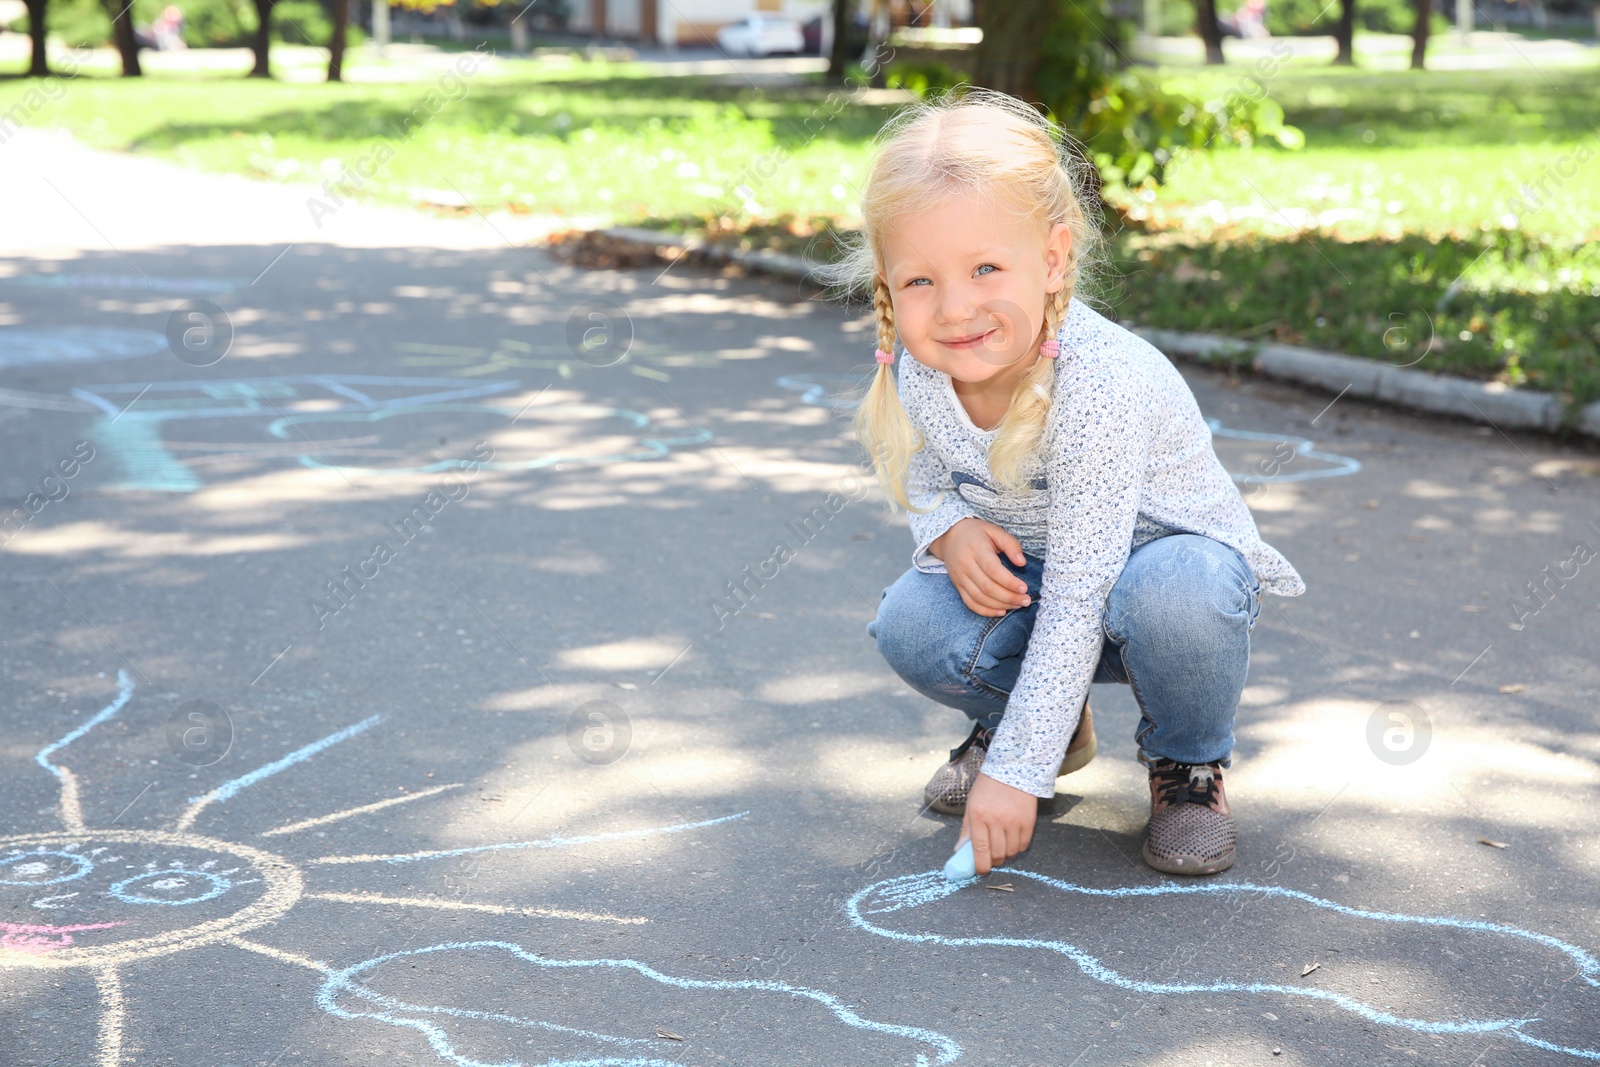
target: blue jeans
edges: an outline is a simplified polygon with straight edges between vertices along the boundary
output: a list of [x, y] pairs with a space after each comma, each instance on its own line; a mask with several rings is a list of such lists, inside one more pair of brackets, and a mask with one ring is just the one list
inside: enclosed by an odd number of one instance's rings
[[[1180, 534], [1159, 538], [1134, 550], [1110, 592], [1102, 618], [1104, 644], [1093, 682], [1129, 684], [1142, 713], [1135, 738], [1142, 763], [1164, 758], [1183, 763], [1228, 762], [1234, 743], [1233, 724], [1248, 670], [1250, 633], [1260, 612], [1260, 585], [1242, 557], [1233, 548], [1200, 535]], [[883, 591], [877, 616], [866, 628], [889, 664], [909, 686], [931, 699], [960, 710], [985, 727], [998, 726], [1019, 673], [1039, 605], [1043, 560], [1028, 555], [1020, 568], [999, 555], [1007, 570], [1025, 580], [1031, 602], [1000, 617], [978, 615], [967, 607], [947, 575], [910, 569]]]

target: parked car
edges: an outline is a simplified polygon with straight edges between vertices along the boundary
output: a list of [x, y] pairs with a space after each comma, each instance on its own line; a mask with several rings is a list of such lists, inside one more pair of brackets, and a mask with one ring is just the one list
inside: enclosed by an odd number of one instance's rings
[[752, 15], [718, 29], [717, 41], [720, 48], [730, 55], [764, 56], [781, 53], [801, 54], [805, 44], [802, 30], [799, 24], [792, 20]]

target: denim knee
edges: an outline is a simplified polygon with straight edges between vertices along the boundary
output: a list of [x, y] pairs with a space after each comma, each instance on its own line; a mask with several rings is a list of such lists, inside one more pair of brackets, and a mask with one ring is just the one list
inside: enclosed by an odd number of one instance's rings
[[974, 672], [991, 631], [1003, 620], [980, 617], [967, 609], [946, 575], [911, 570], [884, 591], [876, 618], [866, 626], [880, 653], [904, 682], [922, 695], [975, 717], [997, 718], [1003, 710], [1007, 691], [1000, 690], [978, 678]]
[[1125, 643], [1137, 631], [1139, 639], [1166, 647], [1183, 648], [1206, 644], [1204, 634], [1241, 627], [1247, 632], [1252, 629], [1260, 608], [1259, 584], [1241, 556], [1230, 547], [1198, 535], [1173, 535], [1156, 541], [1134, 554], [1108, 597], [1105, 620], [1108, 636]]

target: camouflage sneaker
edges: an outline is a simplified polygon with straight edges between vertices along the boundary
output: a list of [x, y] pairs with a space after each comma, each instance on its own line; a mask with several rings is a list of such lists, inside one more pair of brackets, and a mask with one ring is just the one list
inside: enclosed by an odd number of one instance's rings
[[1142, 855], [1148, 866], [1165, 873], [1184, 875], [1214, 874], [1230, 868], [1235, 860], [1235, 825], [1223, 786], [1223, 770], [1219, 762], [1190, 765], [1161, 758], [1150, 768], [1151, 816]]
[[[925, 787], [924, 798], [925, 806], [941, 813], [958, 816], [964, 814], [968, 793], [980, 770], [994, 731], [975, 724], [971, 734], [963, 743], [951, 752], [949, 761], [938, 769]], [[1065, 753], [1058, 775], [1069, 774], [1087, 765], [1097, 753], [1097, 743], [1090, 708], [1086, 701], [1078, 725]]]

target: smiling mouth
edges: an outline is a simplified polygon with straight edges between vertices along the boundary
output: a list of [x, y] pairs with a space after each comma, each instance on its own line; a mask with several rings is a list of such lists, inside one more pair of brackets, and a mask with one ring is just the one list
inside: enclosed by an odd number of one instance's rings
[[982, 333], [966, 337], [938, 341], [946, 347], [966, 349], [978, 346], [992, 334], [999, 329], [996, 327]]

